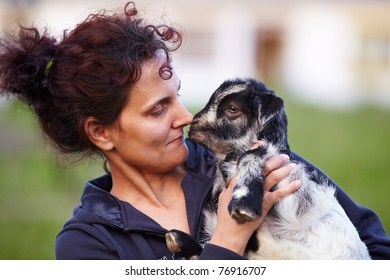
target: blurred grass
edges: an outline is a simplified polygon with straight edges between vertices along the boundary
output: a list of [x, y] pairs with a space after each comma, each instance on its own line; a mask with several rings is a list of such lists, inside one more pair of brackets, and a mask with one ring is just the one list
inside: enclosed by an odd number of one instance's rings
[[388, 196], [390, 192], [389, 174], [390, 160], [390, 111], [383, 110], [371, 107], [360, 108], [352, 111], [327, 111], [322, 109], [300, 105], [290, 101], [287, 105], [287, 113], [289, 117], [289, 133], [291, 148], [320, 168], [346, 191], [355, 201], [372, 209], [380, 216], [387, 232], [390, 233], [390, 213], [388, 209]]
[[[54, 259], [54, 247], [55, 237], [66, 220], [71, 216], [73, 208], [77, 205], [86, 180], [98, 176], [103, 172], [100, 162], [95, 165], [84, 163], [71, 167], [64, 167], [58, 163], [40, 134], [40, 130], [28, 109], [18, 103], [8, 103], [0, 108], [0, 179], [2, 183], [0, 189], [0, 259]], [[289, 123], [289, 136], [292, 149], [319, 167], [338, 183], [355, 201], [372, 209], [380, 216], [387, 232], [390, 232], [390, 214], [387, 208], [389, 189], [388, 177], [390, 162], [390, 111], [366, 107], [348, 111], [327, 110], [300, 104], [285, 94], [278, 93], [285, 99]], [[190, 108], [193, 113], [199, 108]]]
[[85, 181], [102, 174], [102, 168], [100, 162], [95, 165], [84, 162], [72, 167], [64, 162], [58, 160], [42, 137], [39, 126], [27, 107], [15, 102], [0, 106], [0, 179], [1, 183], [0, 192], [0, 259], [54, 259], [54, 248], [55, 238], [66, 220], [71, 217], [73, 209], [79, 202]]

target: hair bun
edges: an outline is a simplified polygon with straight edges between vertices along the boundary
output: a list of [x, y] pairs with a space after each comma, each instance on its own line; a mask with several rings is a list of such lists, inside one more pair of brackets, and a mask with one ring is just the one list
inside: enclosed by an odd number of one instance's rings
[[11, 36], [5, 38], [0, 41], [0, 90], [9, 94], [13, 94], [26, 103], [33, 105], [44, 100], [41, 96], [47, 96], [48, 92], [47, 86], [47, 78], [45, 74], [48, 62], [53, 60], [56, 48], [56, 39], [47, 35], [46, 30], [41, 35], [36, 28], [32, 28], [20, 27], [19, 35], [13, 37]]

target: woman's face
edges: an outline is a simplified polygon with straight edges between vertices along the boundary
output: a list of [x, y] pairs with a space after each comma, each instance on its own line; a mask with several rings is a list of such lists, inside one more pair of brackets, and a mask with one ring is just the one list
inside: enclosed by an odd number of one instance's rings
[[163, 173], [171, 171], [184, 162], [188, 154], [188, 150], [184, 141], [184, 133], [183, 128], [191, 123], [192, 116], [181, 103], [178, 96], [178, 92], [180, 87], [180, 81], [174, 71], [171, 78], [167, 80], [162, 79], [159, 75], [159, 69], [162, 63], [161, 59], [156, 59], [145, 63], [142, 67], [142, 73], [141, 77], [130, 90], [128, 101], [120, 115], [117, 122], [110, 130], [111, 137], [114, 146], [112, 159], [140, 169], [144, 172], [152, 172]]

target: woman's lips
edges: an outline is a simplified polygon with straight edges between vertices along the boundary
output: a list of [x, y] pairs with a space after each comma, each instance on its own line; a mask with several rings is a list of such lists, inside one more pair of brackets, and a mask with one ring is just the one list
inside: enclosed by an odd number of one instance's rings
[[167, 145], [173, 143], [180, 141], [180, 143], [183, 139], [183, 135], [180, 135], [180, 136], [167, 143]]

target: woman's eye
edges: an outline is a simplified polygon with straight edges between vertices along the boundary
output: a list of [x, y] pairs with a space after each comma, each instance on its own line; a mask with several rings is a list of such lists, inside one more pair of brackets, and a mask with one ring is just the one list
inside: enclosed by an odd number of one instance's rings
[[161, 105], [156, 106], [151, 112], [152, 117], [153, 116], [157, 116], [161, 115], [164, 111], [164, 106], [160, 104]]

